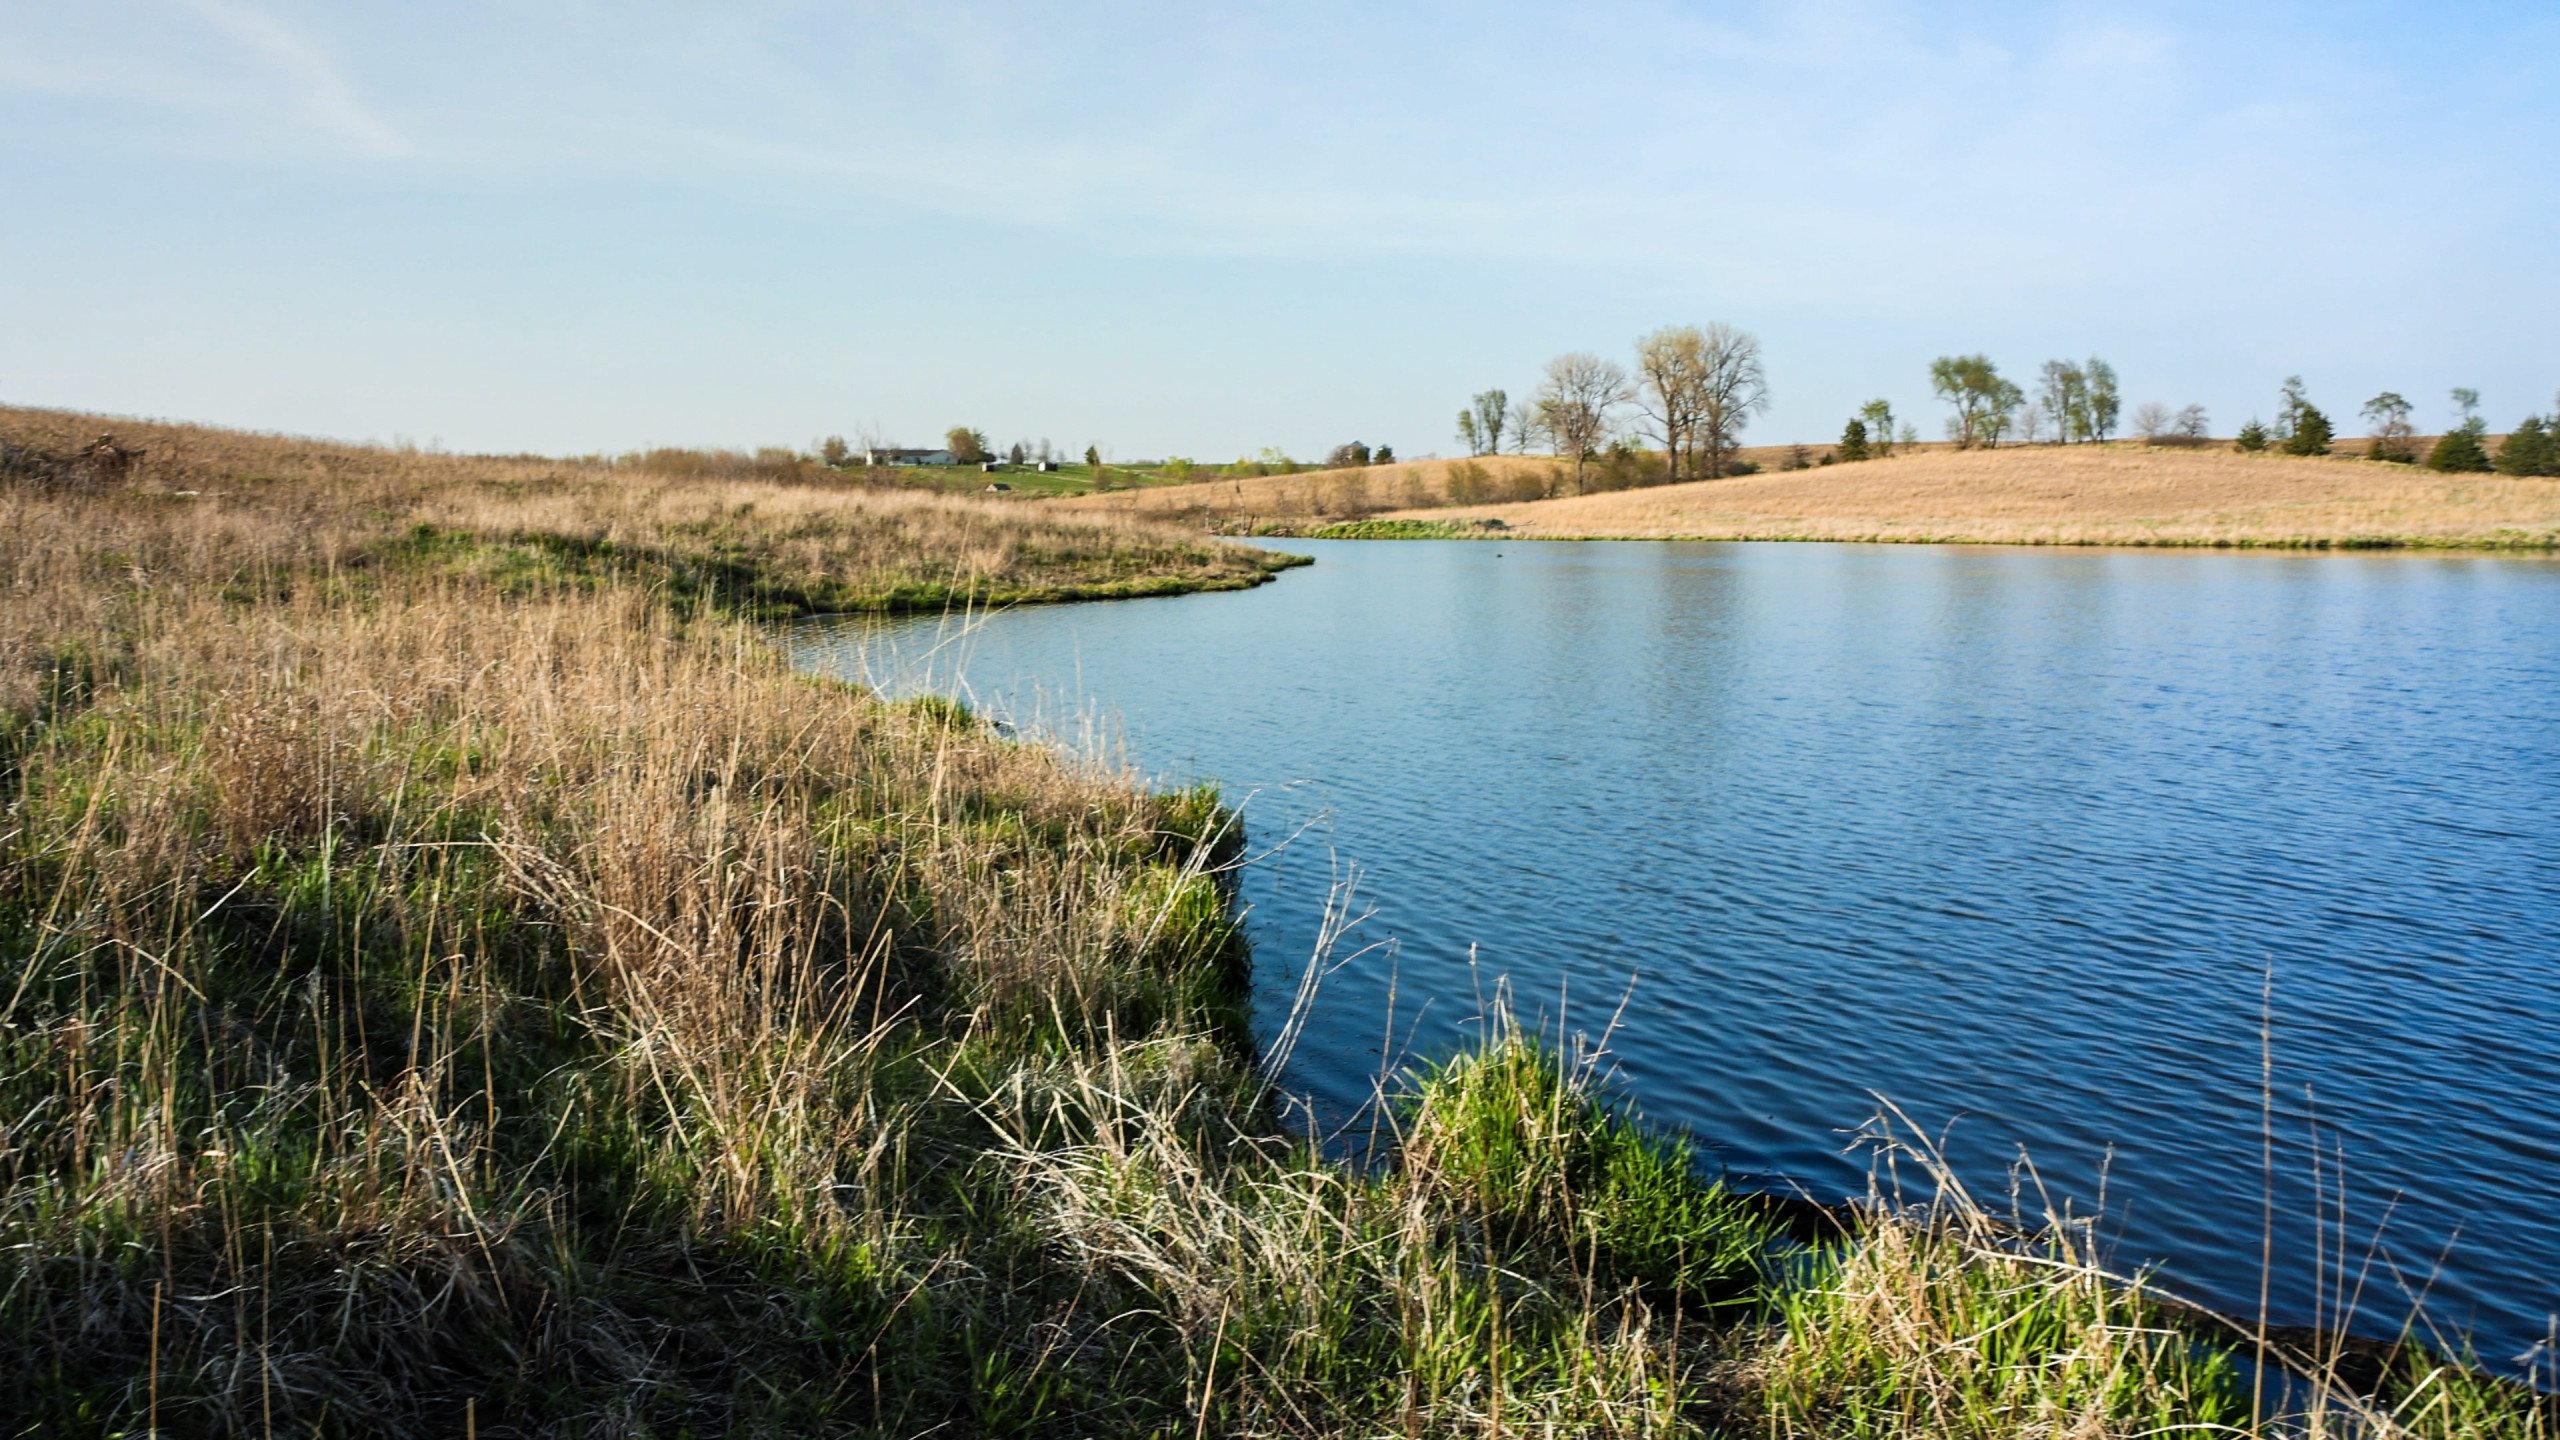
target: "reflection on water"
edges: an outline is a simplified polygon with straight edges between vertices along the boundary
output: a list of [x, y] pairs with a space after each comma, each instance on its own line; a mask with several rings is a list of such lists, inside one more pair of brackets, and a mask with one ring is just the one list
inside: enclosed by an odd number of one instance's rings
[[2543, 1338], [2560, 1301], [2560, 610], [2560, 566], [2534, 559], [1741, 545], [1295, 542], [1321, 562], [1253, 593], [1011, 611], [955, 640], [942, 625], [801, 631], [807, 664], [947, 686], [1018, 719], [1098, 706], [1151, 774], [1219, 779], [1261, 842], [1305, 832], [1249, 872], [1265, 1026], [1277, 1024], [1341, 863], [1358, 865], [1374, 949], [1330, 976], [1288, 1076], [1326, 1114], [1356, 1109], [1380, 1066], [1390, 1018], [1427, 1050], [1461, 1038], [1492, 975], [1596, 1032], [1633, 985], [1612, 1045], [1628, 1090], [1652, 1119], [1690, 1126], [1730, 1170], [1846, 1194], [1867, 1178], [1845, 1141], [1886, 1096], [1947, 1145], [1977, 1189], [1998, 1193], [2022, 1149], [2055, 1197], [2108, 1206], [2121, 1265], [2160, 1260], [2179, 1287], [2232, 1309], [2255, 1309], [2261, 1238], [2262, 1039], [2272, 1039], [2283, 1318], [2312, 1320], [2315, 1207], [2363, 1262], [2387, 1217], [2364, 1323], [2391, 1330], [2432, 1271], [2431, 1316], [2474, 1329], [2494, 1362]]

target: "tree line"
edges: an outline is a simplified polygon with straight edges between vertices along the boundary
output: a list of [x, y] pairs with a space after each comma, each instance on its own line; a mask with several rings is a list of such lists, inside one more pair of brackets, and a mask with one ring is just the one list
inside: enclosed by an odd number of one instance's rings
[[[2493, 458], [2477, 389], [2454, 386], [2449, 392], [2456, 421], [2428, 447], [2423, 463], [2441, 473], [2501, 473], [2513, 476], [2560, 476], [2560, 395], [2552, 415], [2528, 414], [2510, 431]], [[2324, 456], [2334, 449], [2335, 429], [2327, 415], [2309, 400], [2301, 376], [2285, 379], [2275, 422], [2270, 426], [2254, 418], [2239, 431], [2233, 447], [2244, 452], [2275, 450], [2298, 456]], [[2369, 434], [2364, 457], [2387, 463], [2420, 464], [2414, 405], [2397, 391], [2383, 391], [2360, 407]]]
[[1471, 457], [1501, 453], [1506, 443], [1518, 454], [1542, 444], [1571, 462], [1575, 494], [1587, 491], [1590, 462], [1614, 444], [1641, 437], [1658, 443], [1662, 466], [1657, 484], [1692, 478], [1720, 478], [1734, 470], [1742, 430], [1770, 401], [1761, 343], [1752, 333], [1720, 323], [1666, 326], [1636, 340], [1632, 368], [1587, 351], [1571, 352], [1548, 361], [1536, 392], [1519, 402], [1498, 388], [1478, 393], [1457, 416], [1457, 436]]

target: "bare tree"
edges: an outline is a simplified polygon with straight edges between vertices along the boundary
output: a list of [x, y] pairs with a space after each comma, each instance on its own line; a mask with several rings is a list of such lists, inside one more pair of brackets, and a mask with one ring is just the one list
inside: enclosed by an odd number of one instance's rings
[[1528, 398], [1511, 402], [1508, 414], [1510, 432], [1513, 436], [1516, 453], [1526, 454], [1537, 444], [1549, 438], [1538, 421], [1536, 407]]
[[2414, 409], [2410, 402], [2396, 392], [2384, 391], [2366, 403], [2361, 412], [2370, 425], [2371, 442], [2367, 453], [2375, 458], [2386, 460], [2414, 460], [2412, 413]]
[[2055, 359], [2044, 362], [2040, 370], [2038, 398], [2054, 424], [2057, 440], [2062, 443], [2091, 438], [2092, 422], [2089, 410], [2089, 378], [2080, 365], [2068, 360]]
[[2135, 410], [2132, 420], [2134, 432], [2147, 443], [2156, 443], [2172, 431], [2175, 421], [2174, 415], [2166, 405], [2156, 401], [2144, 403]]
[[1769, 403], [1767, 383], [1757, 336], [1718, 322], [1705, 327], [1703, 355], [1704, 366], [1696, 443], [1704, 451], [1708, 479], [1722, 478], [1742, 432], [1751, 417], [1765, 410]]
[[2046, 424], [2046, 411], [2042, 401], [2031, 399], [2017, 413], [2016, 428], [2021, 443], [2034, 444], [2042, 442]]
[[2189, 404], [2179, 411], [2172, 425], [2172, 433], [2181, 444], [2193, 446], [2203, 444], [2208, 437], [2209, 421], [2207, 410], [2201, 404]]
[[1636, 341], [1638, 405], [1662, 442], [1666, 461], [1665, 483], [1676, 483], [1694, 452], [1696, 435], [1702, 419], [1706, 362], [1706, 336], [1697, 326], [1665, 327]]
[[1609, 439], [1614, 411], [1631, 397], [1627, 374], [1618, 364], [1587, 352], [1573, 352], [1549, 361], [1537, 400], [1537, 413], [1544, 430], [1552, 436], [1560, 454], [1571, 454], [1576, 494], [1584, 493], [1586, 461]]

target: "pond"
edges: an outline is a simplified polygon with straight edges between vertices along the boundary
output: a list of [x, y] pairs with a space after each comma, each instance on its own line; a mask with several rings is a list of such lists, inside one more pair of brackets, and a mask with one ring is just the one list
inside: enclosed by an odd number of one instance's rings
[[2171, 1288], [2240, 1314], [2256, 1312], [2262, 1246], [2272, 1239], [2277, 1320], [2332, 1321], [2359, 1294], [2358, 1328], [2389, 1335], [2413, 1314], [2475, 1336], [2484, 1362], [2506, 1367], [2551, 1333], [2560, 1287], [2560, 564], [2536, 558], [1867, 546], [1499, 542], [1287, 543], [1319, 561], [1255, 592], [1017, 610], [959, 624], [812, 622], [796, 633], [803, 664], [898, 689], [939, 688], [1029, 731], [1109, 749], [1166, 780], [1214, 779], [1245, 812], [1259, 858], [1246, 872], [1264, 1037], [1276, 1038], [1343, 878], [1369, 916], [1339, 945], [1287, 1061], [1286, 1081], [1328, 1122], [1358, 1113], [1384, 1068], [1462, 1042], [1504, 979], [1522, 1012], [1606, 1039], [1622, 1094], [1654, 1122], [1687, 1127], [1739, 1184], [1862, 1194], [1874, 1163], [1854, 1139], [1884, 1100], [1934, 1140], [1977, 1195], [2102, 1211], [2118, 1267], [2158, 1263]]

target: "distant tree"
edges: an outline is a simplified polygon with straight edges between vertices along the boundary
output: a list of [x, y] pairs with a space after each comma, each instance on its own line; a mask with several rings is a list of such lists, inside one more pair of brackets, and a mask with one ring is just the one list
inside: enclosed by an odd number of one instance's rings
[[947, 432], [946, 447], [956, 462], [963, 464], [981, 463], [988, 458], [987, 440], [983, 433], [968, 427], [953, 427]]
[[1844, 463], [1869, 459], [1868, 429], [1863, 418], [1853, 417], [1847, 423], [1836, 451], [1837, 459]]
[[1707, 479], [1721, 478], [1729, 471], [1743, 431], [1751, 417], [1768, 409], [1769, 395], [1760, 342], [1755, 335], [1719, 322], [1705, 326], [1697, 426], [1693, 443], [1705, 456]]
[[2043, 363], [2039, 375], [2039, 394], [2046, 411], [2053, 419], [2058, 443], [2069, 443], [2074, 440], [2093, 438], [2089, 402], [2088, 376], [2080, 365], [2070, 360], [2054, 359]]
[[1483, 453], [1498, 453], [1510, 418], [1509, 399], [1506, 392], [1498, 387], [1474, 395], [1472, 403], [1475, 427], [1483, 442]]
[[1370, 463], [1371, 454], [1370, 449], [1365, 443], [1355, 440], [1334, 447], [1327, 455], [1323, 469], [1338, 469], [1365, 466]]
[[1056, 452], [1050, 440], [1044, 436], [1038, 443], [1035, 454], [1036, 460], [1041, 463], [1048, 463], [1056, 458]]
[[2021, 443], [2034, 444], [2042, 441], [2046, 425], [2047, 411], [2040, 400], [2030, 399], [2017, 411], [2016, 430]]
[[1985, 355], [1941, 356], [1931, 366], [1932, 391], [1956, 408], [1948, 424], [1948, 436], [1963, 448], [1996, 446], [2024, 397], [2015, 385], [2001, 377], [1993, 363]]
[[2166, 405], [2158, 402], [2147, 402], [2136, 408], [2132, 422], [2135, 433], [2147, 443], [2155, 443], [2168, 434], [2174, 424], [2174, 415]]
[[2430, 469], [2442, 472], [2488, 472], [2493, 468], [2484, 443], [2483, 423], [2475, 418], [2458, 426], [2441, 437], [2432, 449], [2427, 462]]
[[2298, 375], [2286, 377], [2281, 387], [2282, 396], [2277, 419], [2272, 429], [2273, 437], [2281, 441], [2289, 441], [2294, 437], [2302, 412], [2307, 406], [2303, 378]]
[[1084, 453], [1083, 460], [1085, 465], [1098, 471], [1101, 466], [1101, 457], [1097, 444], [1089, 444]]
[[829, 435], [820, 445], [819, 454], [823, 463], [830, 467], [842, 467], [851, 457], [851, 448], [842, 435]]
[[2107, 441], [2117, 429], [2121, 405], [2117, 376], [2112, 366], [2100, 358], [2092, 357], [2083, 366], [2087, 388], [2087, 426], [2090, 437], [2099, 442]]
[[1016, 465], [1025, 464], [1028, 458], [1028, 449], [1022, 441], [1016, 441], [1010, 447], [1008, 453], [1009, 462]]
[[1617, 364], [1586, 352], [1572, 352], [1548, 362], [1536, 406], [1539, 423], [1554, 440], [1559, 454], [1569, 454], [1574, 464], [1573, 475], [1576, 493], [1585, 493], [1587, 463], [1609, 439], [1615, 410], [1631, 397], [1626, 372]]
[[1508, 418], [1515, 451], [1522, 454], [1529, 453], [1533, 446], [1543, 442], [1552, 443], [1539, 423], [1536, 405], [1529, 399], [1514, 400], [1509, 407]]
[[1636, 342], [1636, 402], [1661, 442], [1666, 466], [1665, 483], [1677, 482], [1695, 450], [1705, 400], [1706, 334], [1696, 326], [1672, 326], [1645, 335]]
[[2477, 392], [2458, 388], [2453, 393], [2463, 416], [2460, 422], [2438, 440], [2428, 457], [2428, 467], [2439, 472], [2458, 473], [2488, 472], [2493, 468], [2485, 446], [2485, 423], [2476, 415]]
[[2539, 415], [2528, 415], [2514, 427], [2502, 445], [2495, 463], [2497, 472], [2512, 476], [2560, 476], [2560, 430]]
[[2235, 450], [2247, 453], [2263, 452], [2268, 448], [2269, 436], [2267, 428], [2254, 417], [2240, 429], [2234, 443]]
[[2291, 435], [2284, 443], [2285, 452], [2297, 456], [2316, 456], [2328, 454], [2334, 437], [2330, 421], [2318, 408], [2303, 399], [2295, 410]]
[[2375, 396], [2362, 407], [2361, 413], [2368, 423], [2371, 440], [2368, 452], [2370, 458], [2405, 463], [2415, 459], [2412, 445], [2414, 429], [2410, 419], [2413, 409], [2410, 403], [2396, 392], [2385, 391]]
[[1876, 457], [1888, 456], [1893, 452], [1895, 437], [1895, 418], [1889, 403], [1881, 398], [1869, 401], [1860, 408], [1859, 417], [1864, 423], [1869, 434], [1871, 451]]
[[1918, 430], [1914, 421], [1901, 421], [1895, 441], [1896, 450], [1910, 450], [1919, 443]]
[[1474, 409], [1461, 409], [1457, 418], [1457, 437], [1466, 448], [1468, 456], [1472, 457], [1484, 454], [1485, 450], [1482, 431]]
[[1386, 465], [1395, 463], [1396, 459], [1393, 449], [1391, 445], [1382, 444], [1375, 449], [1370, 462], [1376, 465]]
[[2172, 435], [2179, 443], [2187, 445], [2200, 445], [2208, 438], [2209, 424], [2208, 413], [2202, 405], [2191, 404], [2181, 408], [2173, 422]]

